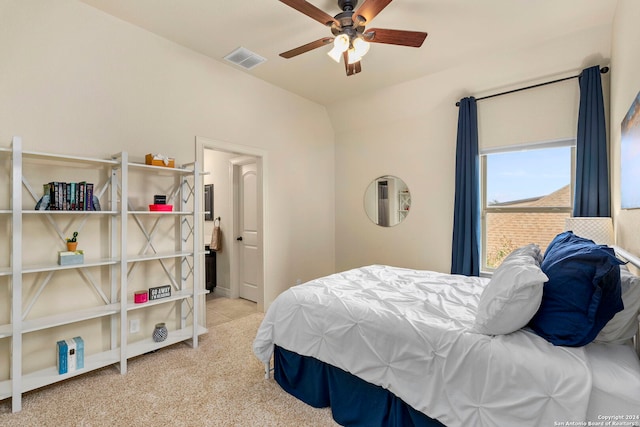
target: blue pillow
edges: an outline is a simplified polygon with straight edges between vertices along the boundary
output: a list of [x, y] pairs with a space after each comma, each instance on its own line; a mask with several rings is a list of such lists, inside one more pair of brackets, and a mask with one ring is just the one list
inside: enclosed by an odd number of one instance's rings
[[597, 245], [592, 241], [575, 235], [569, 231], [557, 235], [547, 248], [540, 267], [549, 279], [544, 285], [541, 306], [528, 325], [537, 333], [555, 345], [574, 346], [583, 346], [594, 340], [600, 331], [615, 314], [623, 309], [621, 294], [620, 272], [619, 265], [624, 263], [616, 258], [613, 249], [603, 245]]

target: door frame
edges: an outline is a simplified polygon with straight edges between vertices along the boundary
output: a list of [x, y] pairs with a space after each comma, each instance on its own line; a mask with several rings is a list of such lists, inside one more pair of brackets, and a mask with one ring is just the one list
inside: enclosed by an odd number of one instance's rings
[[[266, 279], [267, 275], [267, 270], [266, 266], [267, 252], [264, 242], [268, 241], [267, 231], [264, 225], [267, 221], [267, 152], [260, 148], [211, 139], [206, 137], [196, 136], [195, 141], [195, 158], [199, 164], [204, 165], [204, 149], [237, 154], [239, 159], [243, 156], [249, 156], [256, 162], [257, 176], [257, 198], [256, 202], [257, 212], [258, 240], [258, 267], [257, 275], [258, 289], [257, 307], [258, 311], [264, 311], [265, 294], [268, 284]], [[238, 245], [233, 244], [229, 255], [231, 280], [230, 287], [230, 297], [235, 298], [239, 296], [238, 269]], [[230, 193], [230, 203], [234, 211], [229, 220], [229, 230], [233, 230], [234, 236], [237, 232], [237, 204], [234, 198], [236, 191], [235, 187]], [[233, 175], [235, 166], [233, 159], [229, 164], [230, 182], [234, 182]], [[199, 220], [204, 221], [204, 213]]]

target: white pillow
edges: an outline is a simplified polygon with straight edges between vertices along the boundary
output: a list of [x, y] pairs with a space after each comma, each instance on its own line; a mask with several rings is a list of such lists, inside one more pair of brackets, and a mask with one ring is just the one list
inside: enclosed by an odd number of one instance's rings
[[511, 333], [527, 325], [538, 309], [541, 303], [544, 283], [549, 280], [540, 268], [540, 250], [537, 245], [531, 244], [515, 250], [507, 256], [496, 270], [480, 297], [475, 322], [472, 328], [473, 332], [491, 335], [498, 335]]
[[640, 278], [630, 272], [626, 265], [620, 266], [621, 287], [624, 309], [616, 314], [605, 326], [596, 337], [595, 341], [610, 343], [623, 343], [635, 336], [638, 330], [638, 314], [640, 310]]
[[532, 243], [527, 245], [526, 245], [513, 250], [505, 259], [505, 261], [512, 257], [519, 256], [519, 255], [532, 257], [539, 267], [542, 262], [543, 255], [538, 245]]

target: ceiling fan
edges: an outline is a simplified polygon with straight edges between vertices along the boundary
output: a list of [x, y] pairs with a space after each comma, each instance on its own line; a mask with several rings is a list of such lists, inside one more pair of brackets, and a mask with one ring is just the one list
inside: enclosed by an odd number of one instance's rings
[[358, 0], [338, 0], [338, 5], [342, 12], [332, 17], [315, 6], [304, 0], [279, 0], [282, 2], [326, 26], [330, 26], [333, 37], [325, 37], [280, 54], [281, 57], [288, 59], [333, 42], [334, 46], [328, 54], [337, 62], [343, 57], [347, 76], [353, 75], [361, 71], [361, 59], [369, 51], [369, 43], [381, 43], [413, 47], [420, 47], [428, 34], [424, 32], [376, 28], [365, 30], [365, 25], [371, 22], [392, 0], [365, 0], [357, 10]]

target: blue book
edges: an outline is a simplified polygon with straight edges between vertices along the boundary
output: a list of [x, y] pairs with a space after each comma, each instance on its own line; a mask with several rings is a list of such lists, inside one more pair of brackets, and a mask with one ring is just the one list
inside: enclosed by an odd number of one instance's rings
[[57, 358], [58, 374], [64, 374], [68, 372], [67, 356], [68, 352], [68, 345], [65, 340], [57, 341]]

